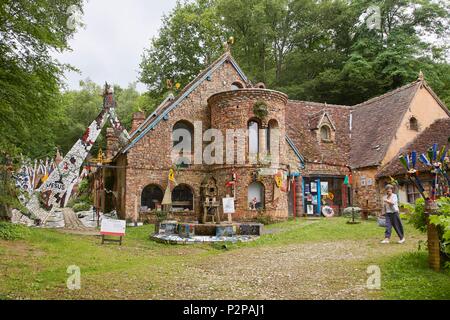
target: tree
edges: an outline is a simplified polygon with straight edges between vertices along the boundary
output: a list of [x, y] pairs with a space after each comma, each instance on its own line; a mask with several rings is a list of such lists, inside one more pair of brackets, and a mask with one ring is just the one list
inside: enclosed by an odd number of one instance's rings
[[20, 152], [35, 157], [44, 155], [53, 148], [54, 134], [51, 129], [57, 118], [60, 81], [63, 71], [66, 67], [51, 57], [51, 50], [62, 51], [68, 49], [68, 40], [76, 30], [68, 21], [72, 13], [68, 10], [71, 5], [75, 6], [82, 12], [81, 4], [83, 0], [62, 0], [57, 2], [48, 0], [33, 1], [21, 0], [3, 0], [0, 4], [0, 124], [1, 131], [0, 140], [0, 216], [9, 216], [11, 206], [18, 206], [14, 186], [11, 180], [11, 170], [17, 162]]
[[59, 89], [61, 85], [60, 80], [64, 69], [68, 67], [60, 63], [51, 57], [51, 50], [62, 51], [68, 49], [68, 40], [77, 30], [67, 23], [71, 13], [67, 10], [72, 4], [81, 10], [82, 0], [62, 0], [57, 2], [46, 0], [37, 1], [17, 0], [3, 0], [0, 6], [0, 112], [0, 124], [2, 131], [0, 138], [0, 146], [4, 151], [18, 147], [24, 152], [33, 156], [39, 156], [52, 148], [53, 134], [50, 129], [51, 125], [56, 121], [54, 113], [58, 107]]
[[158, 36], [152, 39], [150, 47], [144, 51], [141, 65], [140, 80], [146, 84], [155, 97], [159, 97], [167, 91], [166, 81], [170, 80], [173, 84], [178, 83], [184, 86], [208, 63], [218, 56], [222, 44], [220, 32], [213, 0], [198, 0], [194, 2], [178, 2], [174, 10], [167, 16], [163, 17], [163, 25]]
[[[449, 36], [450, 4], [442, 0], [272, 0], [199, 0], [179, 4], [164, 20], [158, 36], [153, 39], [150, 48], [146, 50], [141, 65], [141, 80], [148, 85], [150, 97], [160, 99], [166, 90], [165, 81], [170, 78], [184, 85], [210, 62], [210, 58], [220, 55], [224, 51], [219, 45], [231, 35], [236, 39], [231, 52], [253, 83], [263, 81], [270, 87], [288, 93], [290, 98], [353, 105], [415, 80], [420, 70], [424, 71], [426, 79], [440, 97], [446, 102], [450, 100], [449, 92], [448, 61], [450, 57], [447, 45]], [[363, 18], [368, 9], [374, 6], [380, 9], [380, 25], [369, 29]]]

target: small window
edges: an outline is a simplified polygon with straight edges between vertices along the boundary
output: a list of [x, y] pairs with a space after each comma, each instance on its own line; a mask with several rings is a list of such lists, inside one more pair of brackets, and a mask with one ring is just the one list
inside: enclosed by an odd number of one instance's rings
[[173, 189], [172, 194], [172, 209], [175, 211], [180, 211], [193, 210], [193, 194], [192, 190], [189, 186], [184, 184], [180, 184]]
[[254, 210], [263, 209], [264, 207], [264, 187], [262, 183], [258, 182], [252, 182], [248, 187], [248, 195], [249, 209]]
[[172, 136], [173, 146], [172, 150], [173, 154], [173, 159], [176, 165], [183, 167], [189, 166], [191, 163], [194, 147], [194, 126], [190, 122], [183, 120], [176, 122], [173, 128]]
[[419, 131], [419, 128], [418, 121], [415, 117], [411, 117], [409, 121], [409, 129], [415, 131]]
[[274, 154], [279, 150], [275, 150], [278, 145], [279, 148], [279, 144], [274, 146], [275, 139], [276, 139], [279, 132], [275, 130], [279, 130], [278, 124], [279, 123], [275, 120], [273, 119], [268, 122], [268, 126], [266, 129], [266, 149], [269, 154]]
[[231, 86], [231, 90], [238, 90], [243, 88], [243, 84], [241, 82], [237, 81], [235, 82], [233, 82]]
[[163, 198], [163, 192], [161, 188], [157, 185], [153, 184], [150, 184], [145, 187], [142, 192], [141, 197], [141, 210], [156, 209], [161, 203]]
[[259, 123], [253, 120], [250, 120], [248, 124], [249, 154], [258, 154], [259, 152]]
[[415, 186], [411, 184], [407, 184], [409, 185], [406, 185], [407, 193], [407, 199], [408, 203], [414, 204], [417, 199], [421, 197], [420, 193], [419, 192]]
[[329, 126], [325, 125], [322, 125], [320, 129], [320, 136], [322, 141], [331, 141], [331, 130]]

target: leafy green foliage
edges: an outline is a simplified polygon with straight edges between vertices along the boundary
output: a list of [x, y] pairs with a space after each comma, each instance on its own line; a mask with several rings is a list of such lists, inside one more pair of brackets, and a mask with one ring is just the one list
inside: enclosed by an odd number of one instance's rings
[[11, 150], [18, 147], [24, 152], [32, 156], [42, 156], [53, 149], [54, 134], [51, 129], [56, 117], [58, 106], [59, 91], [63, 72], [68, 66], [63, 65], [51, 57], [51, 51], [62, 51], [68, 49], [68, 40], [76, 30], [69, 28], [67, 23], [69, 16], [68, 9], [72, 4], [77, 6], [81, 9], [82, 0], [63, 0], [58, 2], [47, 0], [36, 1], [18, 0], [4, 0], [0, 6], [0, 114], [0, 126], [2, 130], [0, 137], [0, 145], [3, 150]]
[[81, 202], [80, 202], [75, 204], [74, 203], [73, 208], [74, 212], [87, 211], [90, 209], [91, 205], [89, 203]]
[[[441, 247], [441, 251], [446, 254], [450, 258], [450, 198], [444, 197], [437, 200], [439, 215], [430, 215], [430, 223], [432, 223], [439, 227], [440, 235]], [[409, 212], [409, 221], [414, 227], [422, 232], [426, 232], [427, 228], [427, 224], [425, 212], [425, 201], [421, 198], [416, 200], [415, 205], [403, 205]], [[450, 268], [450, 265], [447, 261], [447, 264]]]
[[422, 232], [426, 232], [427, 228], [425, 212], [425, 202], [423, 198], [420, 198], [416, 200], [415, 205], [404, 205], [409, 211], [409, 221], [414, 227]]
[[268, 107], [267, 103], [261, 100], [255, 102], [253, 108], [253, 112], [257, 117], [261, 119], [265, 118], [268, 114]]
[[0, 221], [0, 239], [7, 240], [12, 240], [23, 239], [28, 233], [29, 235], [29, 229], [26, 227], [21, 225], [9, 223], [10, 222], [4, 222]]
[[[417, 79], [420, 69], [424, 72], [427, 81], [445, 103], [450, 104], [450, 66], [448, 62], [448, 49], [445, 39], [449, 38], [450, 5], [443, 1], [421, 0], [356, 0], [352, 1], [338, 0], [315, 1], [311, 0], [249, 0], [197, 0], [178, 4], [174, 10], [163, 19], [163, 26], [144, 53], [141, 65], [141, 80], [148, 85], [150, 96], [160, 99], [167, 90], [165, 84], [168, 79], [185, 85], [203, 68], [224, 51], [220, 44], [231, 36], [235, 38], [232, 53], [246, 73], [254, 83], [263, 81], [270, 87], [288, 93], [291, 99], [308, 100], [349, 105], [356, 104]], [[371, 5], [379, 6], [381, 14], [380, 29], [369, 30], [365, 23], [360, 22], [361, 15]], [[434, 37], [443, 41], [433, 41]]]
[[[438, 203], [439, 207], [439, 215], [430, 216], [430, 223], [434, 224], [440, 228], [441, 244], [441, 250], [445, 253], [450, 257], [450, 198], [441, 198]], [[450, 262], [447, 262], [448, 267], [450, 267]]]

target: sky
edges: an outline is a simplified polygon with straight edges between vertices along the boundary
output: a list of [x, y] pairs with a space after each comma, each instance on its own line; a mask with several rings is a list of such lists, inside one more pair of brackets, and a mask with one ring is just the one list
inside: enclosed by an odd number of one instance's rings
[[[163, 14], [167, 14], [176, 6], [176, 0], [85, 0], [84, 5], [84, 14], [81, 18], [86, 27], [79, 29], [69, 43], [72, 50], [54, 56], [61, 62], [70, 64], [80, 70], [81, 74], [70, 72], [66, 73], [66, 82], [69, 89], [79, 89], [79, 81], [88, 78], [101, 85], [106, 81], [109, 83], [127, 87], [129, 83], [138, 81], [139, 65], [144, 48], [149, 47], [151, 38], [156, 35], [162, 23]], [[147, 88], [142, 84], [137, 82], [137, 88], [141, 93]]]

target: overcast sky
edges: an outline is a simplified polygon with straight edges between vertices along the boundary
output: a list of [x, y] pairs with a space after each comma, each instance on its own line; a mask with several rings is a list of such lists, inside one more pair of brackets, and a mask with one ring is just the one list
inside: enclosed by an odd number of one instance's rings
[[[99, 84], [103, 84], [105, 81], [125, 87], [132, 82], [137, 81], [139, 65], [144, 48], [148, 47], [151, 37], [155, 36], [161, 24], [162, 15], [169, 13], [175, 6], [177, 0], [90, 0], [85, 2], [82, 20], [85, 25], [85, 29], [80, 29], [70, 41], [71, 51], [56, 56], [62, 63], [69, 63], [80, 70], [81, 74], [71, 72], [66, 74], [68, 89], [78, 89], [80, 80], [88, 78]], [[146, 86], [138, 83], [138, 91], [144, 91]]]

